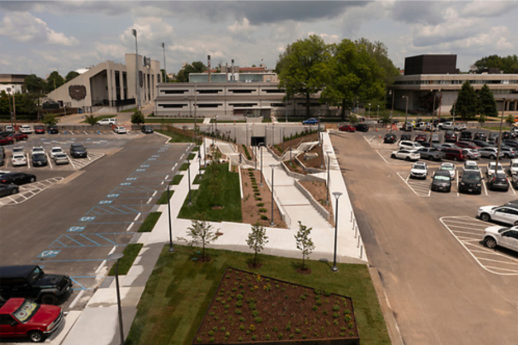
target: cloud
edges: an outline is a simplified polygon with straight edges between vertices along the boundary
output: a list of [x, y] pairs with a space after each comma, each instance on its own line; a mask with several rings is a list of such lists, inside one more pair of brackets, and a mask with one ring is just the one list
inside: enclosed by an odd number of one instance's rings
[[392, 18], [397, 22], [410, 23], [408, 24], [416, 23], [420, 23], [432, 25], [436, 25], [444, 21], [443, 18], [443, 10], [447, 3], [443, 1], [432, 2], [430, 1], [395, 1], [391, 5], [384, 7], [391, 12]]
[[335, 34], [331, 34], [321, 33], [320, 34], [313, 32], [308, 32], [308, 37], [312, 35], [316, 35], [322, 38], [326, 44], [328, 44], [339, 43], [341, 40], [340, 36]]
[[0, 23], [0, 36], [6, 36], [18, 42], [29, 42], [43, 44], [49, 44], [67, 46], [72, 46], [77, 44], [79, 42], [73, 37], [67, 37], [65, 34], [56, 32], [48, 27], [48, 26], [44, 21], [39, 18], [35, 17], [31, 14], [26, 12], [12, 12], [7, 15], [6, 14]]
[[227, 26], [227, 30], [231, 33], [234, 38], [246, 41], [253, 41], [252, 39], [252, 35], [257, 31], [257, 27], [250, 24], [249, 20], [247, 18], [243, 18], [241, 21], [237, 21], [233, 24], [229, 26]]
[[513, 1], [472, 1], [474, 2], [467, 3], [460, 13], [464, 16], [483, 17], [497, 17], [502, 15], [514, 9], [518, 8], [518, 3]]

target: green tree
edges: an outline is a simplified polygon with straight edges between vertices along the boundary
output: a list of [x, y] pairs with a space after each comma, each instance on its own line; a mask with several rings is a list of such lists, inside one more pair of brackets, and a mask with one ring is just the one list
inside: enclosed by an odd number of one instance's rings
[[80, 75], [78, 72], [74, 71], [70, 71], [66, 76], [65, 79], [65, 83], [68, 82], [73, 79]]
[[58, 123], [58, 119], [55, 114], [49, 113], [47, 113], [43, 118], [41, 121], [45, 124], [48, 125], [55, 125]]
[[366, 38], [362, 38], [355, 41], [355, 46], [363, 46], [367, 53], [377, 61], [379, 67], [383, 69], [384, 73], [384, 81], [385, 85], [392, 85], [395, 77], [399, 75], [399, 70], [393, 63], [388, 56], [388, 49], [383, 43], [379, 41], [371, 42]]
[[47, 91], [49, 92], [54, 90], [64, 84], [64, 80], [62, 76], [57, 71], [53, 71], [49, 76], [47, 79]]
[[199, 73], [203, 72], [207, 70], [207, 68], [202, 62], [198, 61], [195, 61], [190, 64], [188, 64], [182, 67], [177, 74], [176, 82], [189, 82], [189, 74], [192, 73]]
[[191, 220], [191, 227], [188, 228], [187, 236], [192, 239], [187, 243], [191, 246], [196, 245], [196, 246], [201, 245], [202, 247], [202, 261], [207, 261], [207, 258], [205, 254], [205, 249], [207, 245], [213, 242], [218, 238], [213, 227], [204, 220]]
[[310, 236], [312, 228], [309, 228], [298, 221], [299, 225], [299, 229], [296, 235], [294, 236], [296, 240], [297, 249], [299, 249], [302, 253], [302, 270], [306, 270], [305, 264], [305, 260], [312, 252], [316, 248]]
[[131, 121], [134, 125], [135, 124], [139, 125], [145, 123], [145, 118], [141, 111], [139, 110], [137, 110], [132, 114]]
[[480, 91], [477, 94], [478, 97], [479, 113], [488, 116], [494, 117], [498, 116], [497, 108], [495, 99], [493, 94], [490, 90], [486, 83], [484, 84]]
[[265, 245], [268, 243], [268, 238], [266, 235], [266, 231], [264, 227], [258, 223], [255, 223], [252, 227], [247, 239], [246, 242], [250, 249], [254, 250], [254, 256], [253, 267], [257, 267], [257, 254], [263, 250]]
[[513, 115], [509, 114], [506, 118], [505, 120], [507, 124], [511, 127], [515, 122], [515, 117]]
[[279, 76], [279, 88], [284, 88], [288, 97], [296, 95], [300, 95], [304, 97], [306, 101], [306, 117], [310, 117], [310, 96], [323, 89], [329, 79], [329, 63], [330, 55], [329, 48], [319, 36], [313, 35], [308, 38], [303, 40], [299, 40], [287, 46], [285, 52], [280, 55], [277, 63], [276, 70]]
[[98, 118], [92, 114], [90, 115], [86, 115], [84, 119], [84, 122], [91, 125], [92, 126], [96, 125], [98, 121]]
[[23, 87], [27, 92], [40, 95], [43, 94], [46, 88], [46, 82], [44, 79], [40, 78], [33, 74], [29, 75], [25, 78]]
[[465, 81], [462, 86], [460, 90], [456, 101], [455, 110], [456, 114], [461, 116], [462, 120], [471, 120], [475, 117], [478, 107], [478, 103], [476, 94], [474, 90], [469, 81]]
[[480, 114], [478, 120], [478, 121], [482, 126], [487, 120], [487, 119], [485, 115], [484, 114]]
[[517, 73], [518, 69], [518, 59], [517, 55], [510, 55], [506, 57], [501, 57], [497, 55], [489, 55], [491, 56], [484, 57], [476, 61], [474, 64], [477, 68], [476, 73], [480, 73], [487, 72], [487, 69], [494, 68], [499, 70], [506, 74], [512, 74]]

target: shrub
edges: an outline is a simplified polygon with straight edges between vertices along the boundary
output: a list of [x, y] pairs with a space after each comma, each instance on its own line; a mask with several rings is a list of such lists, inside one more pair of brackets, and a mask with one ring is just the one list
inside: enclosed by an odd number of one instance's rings
[[259, 212], [264, 213], [268, 212], [267, 211], [267, 209], [265, 208], [261, 208], [260, 207]]
[[242, 323], [239, 327], [239, 330], [245, 330], [245, 328], [243, 324]]
[[268, 333], [265, 337], [265, 340], [270, 340], [271, 338], [271, 337]]
[[257, 203], [257, 205], [255, 206], [260, 207], [264, 206], [264, 203], [260, 202], [262, 203]]
[[339, 311], [340, 309], [341, 308], [337, 305], [334, 305], [332, 309], [334, 311]]
[[262, 220], [268, 220], [268, 217], [265, 215], [261, 215], [260, 218]]
[[209, 331], [208, 334], [209, 336], [213, 336], [214, 334], [214, 332], [213, 331]]
[[252, 312], [252, 316], [257, 317], [259, 314], [259, 312], [255, 310]]
[[209, 315], [210, 316], [214, 316], [214, 312], [209, 312], [208, 316]]
[[237, 301], [236, 303], [236, 307], [241, 307], [242, 305], [242, 301]]
[[313, 311], [317, 311], [318, 310], [318, 306], [314, 305], [312, 308]]
[[210, 343], [213, 343], [215, 341], [214, 337], [211, 337], [209, 340]]
[[341, 332], [338, 334], [342, 337], [345, 337], [345, 333]]
[[240, 336], [238, 339], [239, 342], [242, 342], [243, 340], [242, 336], [241, 338]]
[[225, 332], [226, 330], [226, 328], [225, 327], [222, 327], [221, 326], [220, 331]]
[[[240, 301], [243, 300], [243, 295], [242, 294], [238, 294], [236, 297], [236, 299]], [[242, 288], [242, 285], [239, 287]]]
[[278, 334], [278, 339], [281, 340], [283, 339], [283, 334], [281, 333]]
[[276, 332], [278, 331], [278, 328], [277, 327], [273, 327], [273, 331]]
[[262, 318], [260, 317], [255, 317], [254, 320], [254, 322], [259, 324], [262, 323]]
[[295, 335], [294, 334], [290, 334], [289, 337], [289, 339], [294, 339]]
[[332, 316], [334, 317], [332, 318], [336, 318], [335, 319], [339, 317], [339, 313], [335, 312], [334, 312]]
[[239, 321], [244, 322], [247, 320], [243, 317], [241, 317], [240, 316]]
[[242, 314], [242, 311], [240, 309], [236, 309], [235, 312], [235, 314], [240, 315]]
[[354, 336], [354, 332], [350, 331], [349, 334], [349, 336], [352, 336], [350, 337]]
[[286, 331], [290, 331], [291, 330], [291, 326], [289, 321], [286, 327]]
[[226, 332], [225, 334], [225, 338], [228, 338], [230, 336], [230, 332]]
[[257, 340], [257, 336], [255, 335], [254, 334], [251, 338], [253, 342], [254, 341]]

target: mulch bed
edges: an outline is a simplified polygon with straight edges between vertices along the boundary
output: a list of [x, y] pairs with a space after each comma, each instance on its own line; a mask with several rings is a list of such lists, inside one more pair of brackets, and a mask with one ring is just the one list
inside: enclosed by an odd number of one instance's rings
[[351, 298], [312, 288], [257, 275], [247, 272], [229, 268], [224, 275], [204, 317], [193, 344], [204, 344], [251, 343], [255, 341], [278, 341], [319, 340], [342, 339], [346, 342], [359, 344], [359, 338]]

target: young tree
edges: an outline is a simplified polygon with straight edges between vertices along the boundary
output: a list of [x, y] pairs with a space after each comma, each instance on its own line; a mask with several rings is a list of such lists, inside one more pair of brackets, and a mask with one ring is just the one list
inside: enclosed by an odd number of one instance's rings
[[513, 115], [510, 114], [506, 117], [505, 122], [511, 127], [515, 122], [515, 117]]
[[305, 97], [306, 101], [306, 117], [310, 117], [310, 96], [323, 89], [329, 77], [329, 67], [328, 63], [330, 56], [328, 47], [322, 38], [316, 35], [312, 35], [306, 39], [297, 41], [287, 46], [285, 52], [280, 55], [277, 63], [276, 70], [279, 76], [279, 87], [285, 89], [288, 96], [301, 95]]
[[478, 121], [482, 126], [487, 120], [486, 116], [482, 113], [479, 116]]
[[49, 76], [47, 79], [47, 91], [49, 92], [54, 90], [64, 84], [64, 80], [62, 76], [57, 71], [53, 71]]
[[187, 243], [191, 246], [201, 244], [202, 248], [202, 261], [206, 261], [205, 248], [207, 244], [214, 242], [218, 238], [213, 227], [204, 220], [192, 220], [191, 227], [188, 228], [188, 232], [187, 235], [192, 239]]
[[58, 119], [55, 114], [49, 113], [47, 113], [43, 118], [41, 121], [43, 123], [47, 125], [56, 125], [58, 121]]
[[312, 228], [308, 228], [308, 227], [304, 225], [299, 221], [299, 229], [296, 235], [294, 236], [296, 240], [297, 249], [299, 249], [302, 253], [302, 270], [306, 270], [305, 265], [305, 258], [309, 256], [315, 248], [315, 246], [310, 236]]
[[484, 84], [480, 91], [477, 94], [478, 97], [479, 111], [480, 114], [484, 114], [486, 116], [497, 117], [498, 115], [496, 104], [493, 94], [490, 90], [486, 83]]
[[203, 63], [199, 61], [195, 61], [182, 67], [178, 73], [177, 75], [176, 82], [189, 82], [189, 74], [192, 73], [199, 73], [203, 72], [208, 69], [207, 68]]
[[255, 223], [252, 227], [247, 239], [246, 242], [250, 249], [254, 250], [254, 257], [253, 266], [257, 268], [257, 254], [263, 250], [265, 245], [268, 243], [268, 238], [266, 235], [266, 231], [264, 227], [258, 223]]
[[476, 114], [478, 108], [477, 103], [477, 98], [474, 90], [469, 81], [463, 83], [460, 91], [459, 91], [456, 103], [455, 110], [456, 114], [460, 114], [461, 118], [464, 120], [470, 120], [474, 118]]
[[145, 118], [141, 111], [139, 110], [137, 110], [132, 114], [131, 121], [134, 125], [135, 124], [139, 125], [145, 123]]
[[96, 125], [98, 121], [97, 117], [92, 114], [93, 115], [86, 115], [85, 118], [84, 122], [91, 125], [92, 126]]

